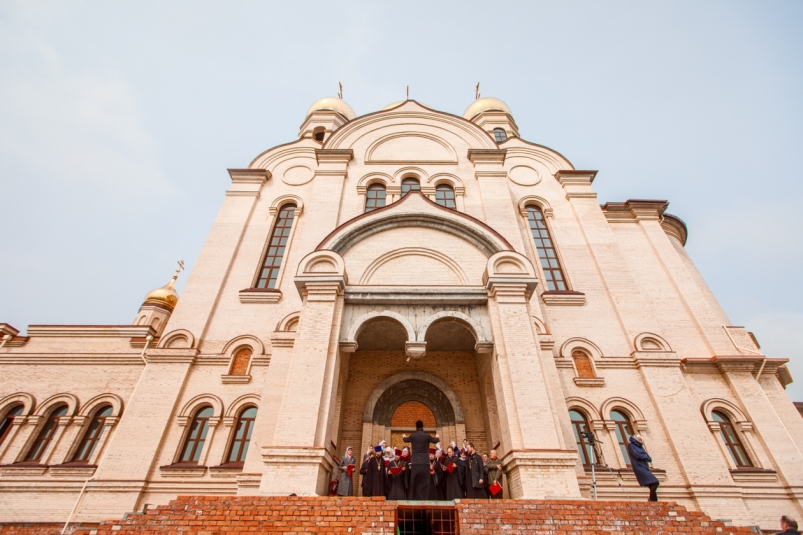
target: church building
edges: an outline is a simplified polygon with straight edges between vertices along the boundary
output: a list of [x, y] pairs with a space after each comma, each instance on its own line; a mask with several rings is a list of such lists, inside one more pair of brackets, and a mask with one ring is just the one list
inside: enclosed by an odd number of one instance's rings
[[[470, 440], [481, 454], [496, 448], [504, 468], [506, 498], [592, 498], [592, 465], [599, 499], [645, 501], [648, 490], [637, 485], [626, 447], [629, 436], [640, 433], [660, 484], [659, 497], [737, 524], [773, 528], [782, 514], [803, 518], [803, 419], [784, 389], [792, 380], [783, 359], [766, 356], [746, 327], [733, 326], [685, 250], [688, 229], [662, 199], [599, 203], [593, 185], [597, 171], [576, 169], [562, 153], [521, 138], [511, 109], [498, 98], [478, 98], [459, 116], [408, 99], [358, 117], [342, 98], [323, 98], [307, 110], [296, 139], [262, 152], [247, 167], [228, 170], [232, 183], [180, 297], [173, 280], [148, 294], [130, 325], [29, 325], [25, 337], [13, 326], [0, 322], [0, 522], [64, 522], [74, 509], [76, 521], [96, 522], [167, 502], [181, 495], [327, 495], [339, 459], [350, 445], [358, 458], [382, 440], [399, 447], [418, 419], [445, 442]], [[593, 432], [600, 442], [595, 452], [582, 432]]]

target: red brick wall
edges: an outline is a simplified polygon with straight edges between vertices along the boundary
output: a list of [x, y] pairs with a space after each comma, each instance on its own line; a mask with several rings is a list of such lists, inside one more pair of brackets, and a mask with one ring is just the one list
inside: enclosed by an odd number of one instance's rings
[[246, 375], [247, 373], [252, 351], [250, 348], [243, 348], [238, 350], [233, 359], [232, 366], [231, 365], [230, 375]]
[[573, 351], [572, 355], [577, 372], [577, 377], [582, 378], [594, 378], [595, 376], [594, 370], [589, 357], [587, 354], [581, 351]]
[[420, 419], [426, 428], [430, 428], [435, 427], [436, 423], [435, 418], [431, 410], [423, 404], [415, 401], [410, 401], [399, 405], [395, 411], [391, 419], [391, 426], [396, 427], [415, 427], [415, 423]]
[[[63, 523], [0, 523], [0, 535], [52, 535], [59, 534], [64, 525]], [[82, 529], [91, 529], [97, 526], [97, 524], [79, 523], [81, 524], [72, 524], [68, 526], [67, 533], [72, 533], [77, 530]]]

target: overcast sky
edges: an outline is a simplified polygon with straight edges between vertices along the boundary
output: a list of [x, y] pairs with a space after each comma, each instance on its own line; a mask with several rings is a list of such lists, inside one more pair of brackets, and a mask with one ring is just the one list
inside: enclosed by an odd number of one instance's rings
[[803, 2], [476, 2], [170, 2], [4, 2], [0, 3], [0, 251], [0, 319], [24, 331], [30, 323], [124, 324], [131, 323], [146, 292], [168, 281], [179, 258], [191, 269], [230, 183], [226, 169], [244, 167], [263, 150], [295, 139], [308, 106], [319, 97], [336, 95], [338, 80], [344, 84], [344, 97], [359, 116], [403, 98], [409, 83], [413, 99], [458, 115], [473, 101], [475, 83], [482, 81], [482, 94], [507, 101], [525, 139], [556, 149], [581, 169], [599, 169], [594, 185], [601, 203], [635, 198], [666, 199], [689, 227], [688, 250], [732, 321], [754, 332], [767, 356], [788, 358], [796, 382], [787, 389], [794, 399], [803, 401], [803, 248], [801, 215], [803, 134]]

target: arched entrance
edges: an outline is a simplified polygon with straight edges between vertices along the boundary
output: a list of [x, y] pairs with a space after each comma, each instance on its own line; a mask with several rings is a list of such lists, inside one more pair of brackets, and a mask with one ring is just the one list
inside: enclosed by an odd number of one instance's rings
[[409, 371], [395, 374], [380, 383], [373, 391], [366, 404], [363, 416], [363, 449], [384, 439], [394, 447], [402, 447], [401, 435], [413, 432], [415, 422], [421, 415], [421, 420], [425, 422], [425, 429], [431, 432], [437, 432], [446, 443], [457, 440], [465, 435], [465, 423], [462, 406], [455, 392], [442, 380], [429, 373], [416, 371]]

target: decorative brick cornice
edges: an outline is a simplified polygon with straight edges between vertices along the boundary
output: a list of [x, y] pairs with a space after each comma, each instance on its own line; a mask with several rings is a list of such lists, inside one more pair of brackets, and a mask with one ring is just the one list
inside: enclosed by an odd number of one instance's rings
[[256, 184], [261, 185], [271, 177], [271, 175], [266, 169], [228, 169], [228, 170], [232, 183], [249, 184]]
[[248, 288], [240, 291], [239, 294], [239, 299], [241, 303], [278, 303], [282, 298], [282, 293], [279, 289], [257, 288]]
[[507, 153], [507, 149], [469, 149], [467, 156], [472, 163], [494, 163], [503, 164]]
[[315, 149], [316, 158], [318, 163], [325, 162], [338, 162], [347, 163], [353, 159], [353, 149]]

